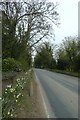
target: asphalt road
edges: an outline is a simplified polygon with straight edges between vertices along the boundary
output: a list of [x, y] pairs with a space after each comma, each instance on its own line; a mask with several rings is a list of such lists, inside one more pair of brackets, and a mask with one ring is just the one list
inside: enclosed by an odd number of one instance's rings
[[43, 99], [43, 103], [45, 108], [46, 114], [48, 118], [78, 118], [78, 78], [76, 77], [69, 76], [67, 75], [56, 73], [45, 70], [39, 69], [34, 69], [34, 70], [36, 77], [38, 83], [41, 90], [42, 97]]

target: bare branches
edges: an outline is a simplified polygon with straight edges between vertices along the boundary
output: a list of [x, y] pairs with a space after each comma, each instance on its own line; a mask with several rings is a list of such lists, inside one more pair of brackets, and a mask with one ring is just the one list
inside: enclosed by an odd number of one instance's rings
[[40, 39], [33, 43], [30, 47], [32, 47], [39, 42], [47, 35], [49, 34], [47, 33], [45, 33]]
[[[55, 6], [54, 3], [48, 2], [47, 2], [43, 0], [37, 1], [38, 0], [33, 1], [27, 0], [27, 2], [24, 0], [24, 1], [19, 3], [19, 4], [15, 2], [11, 3], [4, 4], [4, 12], [8, 14], [7, 15], [10, 19], [12, 23], [10, 24], [13, 24], [13, 20], [14, 21], [16, 29], [17, 30], [19, 25], [21, 24], [21, 28], [24, 22], [24, 29], [21, 34], [23, 36], [25, 36], [20, 38], [24, 38], [26, 45], [28, 42], [32, 44], [31, 45], [30, 47], [32, 47], [40, 41], [46, 36], [49, 36], [50, 34], [50, 28], [52, 27], [51, 23], [57, 25], [58, 23], [58, 14], [56, 10], [54, 9], [57, 7], [57, 3]], [[18, 31], [17, 31], [14, 32], [18, 34]], [[22, 24], [22, 22], [23, 20], [23, 22]]]

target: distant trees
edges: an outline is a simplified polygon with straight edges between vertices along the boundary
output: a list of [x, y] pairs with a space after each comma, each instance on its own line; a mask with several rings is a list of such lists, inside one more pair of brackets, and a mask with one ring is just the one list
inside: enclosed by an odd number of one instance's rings
[[52, 47], [49, 42], [46, 42], [40, 47], [39, 48], [37, 51], [37, 53], [34, 59], [34, 66], [38, 68], [48, 68], [52, 69], [56, 67], [56, 62], [54, 58], [53, 57], [53, 51]]
[[[36, 55], [34, 59], [34, 66], [39, 68], [43, 68], [56, 69], [68, 71], [73, 72], [79, 72], [80, 68], [80, 53], [79, 49], [80, 45], [77, 37], [65, 37], [65, 38], [57, 50], [56, 49], [55, 55], [53, 55], [54, 51], [52, 48], [52, 45], [50, 43], [46, 42], [42, 45], [39, 46], [41, 47], [38, 47]], [[56, 55], [56, 59], [55, 57]]]
[[57, 68], [63, 70], [64, 70], [68, 69], [69, 65], [69, 61], [67, 56], [65, 52], [65, 51], [60, 48], [59, 47], [58, 51], [57, 55], [58, 53], [57, 64]]
[[61, 43], [61, 47], [58, 49], [58, 53], [56, 54], [58, 54], [57, 65], [59, 69], [67, 70], [72, 71], [78, 71], [79, 69], [78, 65], [79, 66], [80, 55], [79, 51], [79, 47], [77, 46], [79, 46], [78, 42], [78, 38], [76, 37], [65, 37], [65, 38], [62, 44]]

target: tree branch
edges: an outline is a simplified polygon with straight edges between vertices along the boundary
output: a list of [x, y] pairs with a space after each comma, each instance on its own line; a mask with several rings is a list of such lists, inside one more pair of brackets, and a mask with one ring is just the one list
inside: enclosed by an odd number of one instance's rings
[[31, 47], [32, 47], [43, 39], [48, 33], [45, 33], [42, 37], [30, 46]]

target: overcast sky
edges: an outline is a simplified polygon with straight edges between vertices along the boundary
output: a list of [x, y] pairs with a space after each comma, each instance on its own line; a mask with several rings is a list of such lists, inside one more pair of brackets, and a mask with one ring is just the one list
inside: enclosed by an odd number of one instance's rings
[[[80, 0], [56, 0], [56, 1], [60, 4], [59, 5], [57, 9], [58, 13], [59, 11], [60, 19], [60, 23], [61, 23], [59, 28], [56, 27], [54, 28], [55, 32], [55, 43], [60, 44], [61, 42], [64, 38], [65, 37], [69, 36], [73, 36], [78, 35], [78, 3]], [[49, 0], [49, 1], [53, 1], [54, 3], [55, 0]]]

